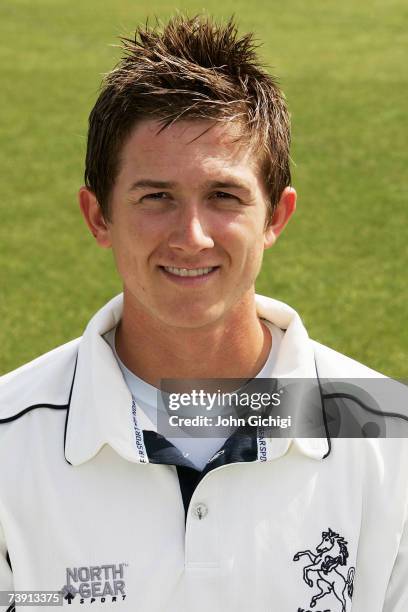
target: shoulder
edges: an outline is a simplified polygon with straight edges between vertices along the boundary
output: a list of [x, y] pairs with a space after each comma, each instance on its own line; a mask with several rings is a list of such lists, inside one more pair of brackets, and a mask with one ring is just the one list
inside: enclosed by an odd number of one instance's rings
[[5, 419], [9, 419], [31, 406], [47, 404], [58, 405], [67, 404], [73, 377], [80, 337], [50, 351], [0, 378], [0, 423]]
[[377, 371], [326, 346], [313, 342], [317, 371], [320, 381], [322, 396], [325, 400], [325, 409], [330, 418], [337, 420], [339, 430], [335, 433], [340, 437], [373, 437], [372, 445], [383, 448], [395, 458], [396, 454], [401, 453], [408, 459], [408, 387], [399, 381], [386, 376]]

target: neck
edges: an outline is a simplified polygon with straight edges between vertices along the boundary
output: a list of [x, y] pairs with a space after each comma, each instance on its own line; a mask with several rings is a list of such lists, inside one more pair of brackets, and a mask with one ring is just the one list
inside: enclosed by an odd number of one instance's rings
[[162, 378], [199, 378], [251, 378], [257, 375], [266, 361], [271, 348], [271, 336], [269, 331], [257, 316], [253, 294], [223, 320], [198, 328], [188, 328], [172, 327], [150, 317], [148, 313], [134, 304], [127, 297], [125, 292], [123, 315], [116, 333], [116, 348], [118, 355], [127, 368], [141, 378], [154, 386], [159, 387]]

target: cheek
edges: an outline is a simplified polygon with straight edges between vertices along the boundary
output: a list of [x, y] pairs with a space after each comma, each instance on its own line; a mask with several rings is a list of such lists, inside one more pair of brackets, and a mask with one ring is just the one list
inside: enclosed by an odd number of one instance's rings
[[242, 263], [246, 273], [245, 275], [249, 283], [254, 283], [261, 269], [264, 251], [263, 241], [263, 237], [259, 235], [251, 236], [251, 240], [247, 243], [247, 247], [245, 251], [245, 259]]
[[253, 270], [256, 277], [260, 271], [262, 265], [264, 249], [263, 248], [263, 243], [258, 243], [253, 245], [249, 252], [249, 264]]
[[248, 223], [237, 227], [230, 233], [232, 234], [225, 233], [226, 237], [230, 236], [229, 244], [234, 251], [238, 259], [241, 259], [244, 265], [248, 267], [258, 267], [259, 263], [262, 259], [264, 248], [264, 236], [257, 224], [252, 223]]
[[141, 247], [140, 240], [137, 239], [137, 234], [133, 231], [131, 227], [125, 227], [122, 225], [117, 224], [111, 235], [112, 239], [112, 249], [116, 267], [121, 278], [125, 281], [133, 276], [137, 272], [138, 262], [142, 260], [141, 253]]
[[131, 262], [134, 264], [145, 262], [154, 249], [160, 244], [162, 236], [162, 230], [159, 224], [154, 220], [143, 218], [133, 218], [130, 215], [128, 218], [121, 220], [121, 223], [117, 225], [112, 233], [112, 247], [117, 261], [122, 263]]

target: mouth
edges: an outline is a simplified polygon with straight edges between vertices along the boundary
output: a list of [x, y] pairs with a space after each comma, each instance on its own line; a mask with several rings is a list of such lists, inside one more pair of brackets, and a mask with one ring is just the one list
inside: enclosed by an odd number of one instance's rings
[[214, 266], [195, 268], [189, 268], [169, 266], [158, 266], [168, 279], [169, 279], [175, 282], [185, 284], [191, 284], [196, 285], [206, 281], [209, 279], [219, 270], [220, 266]]
[[163, 269], [167, 272], [174, 275], [184, 277], [188, 276], [190, 277], [194, 277], [206, 275], [215, 270], [218, 266], [188, 269], [189, 268], [185, 268], [169, 267], [163, 266]]

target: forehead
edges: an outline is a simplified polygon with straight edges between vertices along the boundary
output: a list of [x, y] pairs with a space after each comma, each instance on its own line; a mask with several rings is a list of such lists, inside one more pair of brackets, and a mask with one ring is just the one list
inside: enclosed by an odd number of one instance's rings
[[144, 174], [148, 171], [158, 174], [170, 172], [174, 174], [180, 173], [185, 174], [225, 170], [231, 173], [247, 174], [249, 178], [257, 172], [258, 166], [258, 160], [253, 149], [248, 143], [247, 139], [242, 138], [242, 128], [240, 124], [234, 123], [229, 124], [203, 120], [188, 120], [178, 121], [163, 129], [163, 125], [157, 120], [143, 120], [134, 127], [124, 145], [120, 157], [120, 174], [125, 175], [130, 173]]

